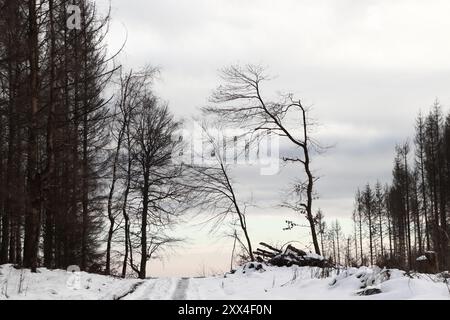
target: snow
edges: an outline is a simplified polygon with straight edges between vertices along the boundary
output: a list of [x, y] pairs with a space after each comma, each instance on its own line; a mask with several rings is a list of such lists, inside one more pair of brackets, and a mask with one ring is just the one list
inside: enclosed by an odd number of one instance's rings
[[[440, 275], [408, 274], [400, 270], [361, 267], [344, 269], [325, 276], [320, 268], [294, 266], [281, 268], [264, 265], [256, 271], [257, 262], [252, 267], [248, 264], [238, 269], [233, 273], [207, 278], [155, 278], [143, 280], [117, 278], [80, 272], [72, 273], [62, 270], [52, 271], [42, 268], [34, 275], [28, 270], [17, 270], [11, 265], [0, 266], [0, 300], [9, 299], [19, 300], [28, 299], [53, 300], [113, 300], [117, 299], [132, 300], [168, 300], [173, 299], [204, 300], [309, 300], [316, 299], [320, 300], [351, 299], [361, 300], [374, 299], [435, 299], [450, 300], [450, 289], [447, 283], [449, 275], [444, 273]], [[381, 293], [370, 295], [365, 294], [382, 291]]]
[[86, 273], [85, 272], [71, 273], [64, 270], [56, 270], [52, 271], [42, 268], [38, 269], [38, 273], [32, 273], [28, 270], [17, 270], [11, 265], [0, 266], [0, 300], [4, 299], [25, 300], [51, 300], [55, 299], [60, 300], [113, 300], [127, 293], [139, 280], [123, 280], [111, 277]]
[[428, 260], [426, 256], [424, 255], [420, 256], [415, 260], [418, 261], [427, 261]]
[[[321, 269], [308, 267], [289, 267], [278, 268], [266, 266], [266, 272], [261, 273], [257, 272], [243, 274], [238, 270], [234, 275], [227, 275], [227, 278], [218, 277], [214, 279], [193, 279], [193, 286], [197, 289], [188, 294], [188, 299], [257, 299], [264, 300], [268, 299], [299, 300], [308, 300], [375, 299], [450, 299], [450, 290], [444, 282], [440, 282], [432, 276], [420, 275], [415, 278], [409, 278], [401, 270], [389, 270], [389, 280], [387, 280], [387, 270], [367, 268], [352, 268], [341, 271], [339, 275], [321, 278]], [[370, 296], [361, 296], [357, 294], [364, 284], [369, 288], [379, 288], [382, 293]]]

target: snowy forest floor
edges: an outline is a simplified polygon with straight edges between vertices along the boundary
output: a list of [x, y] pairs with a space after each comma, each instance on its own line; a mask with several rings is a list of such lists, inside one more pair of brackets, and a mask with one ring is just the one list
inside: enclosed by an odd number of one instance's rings
[[[341, 269], [338, 275], [335, 269], [329, 276], [324, 276], [322, 269], [307, 267], [276, 267], [264, 266], [264, 270], [249, 269], [248, 265], [240, 268], [233, 274], [203, 278], [153, 278], [144, 280], [132, 279], [123, 279], [81, 272], [73, 274], [63, 270], [52, 271], [42, 268], [34, 275], [28, 270], [17, 270], [11, 265], [2, 265], [0, 269], [0, 300], [10, 299], [17, 300], [163, 300], [245, 300], [249, 299], [272, 300], [307, 300], [316, 299], [320, 300], [349, 299], [441, 299], [450, 300], [450, 287], [448, 274], [430, 275], [413, 273], [409, 274], [399, 270], [390, 270], [368, 267]], [[364, 294], [377, 293], [370, 295]]]

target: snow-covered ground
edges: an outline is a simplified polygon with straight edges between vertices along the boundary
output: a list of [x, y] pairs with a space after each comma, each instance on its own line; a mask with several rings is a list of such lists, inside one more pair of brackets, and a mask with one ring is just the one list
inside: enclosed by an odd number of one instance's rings
[[[406, 274], [399, 270], [381, 270], [377, 268], [352, 268], [324, 277], [321, 269], [308, 267], [285, 267], [281, 268], [264, 266], [264, 270], [256, 270], [247, 266], [239, 269], [233, 274], [204, 278], [159, 278], [143, 280], [123, 279], [85, 273], [71, 273], [61, 270], [51, 271], [42, 268], [35, 275], [26, 270], [17, 270], [10, 265], [0, 266], [0, 300], [9, 299], [31, 299], [110, 300], [119, 299], [130, 300], [139, 299], [163, 300], [176, 299], [238, 300], [257, 299], [265, 300], [340, 299], [441, 299], [450, 300], [450, 284], [445, 283], [445, 275]], [[362, 295], [374, 292], [378, 294]]]

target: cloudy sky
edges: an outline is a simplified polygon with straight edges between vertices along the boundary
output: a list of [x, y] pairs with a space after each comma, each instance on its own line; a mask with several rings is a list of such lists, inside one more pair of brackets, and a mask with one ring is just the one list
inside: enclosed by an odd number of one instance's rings
[[[295, 93], [305, 104], [313, 106], [313, 117], [321, 123], [315, 135], [323, 144], [335, 146], [325, 154], [316, 157], [313, 164], [316, 174], [322, 177], [316, 188], [321, 198], [314, 206], [322, 208], [329, 219], [342, 219], [348, 231], [355, 189], [367, 182], [389, 181], [395, 144], [412, 135], [414, 119], [420, 109], [427, 110], [437, 96], [445, 108], [450, 105], [450, 42], [448, 36], [450, 29], [450, 1], [328, 0], [188, 0], [112, 0], [112, 23], [108, 41], [111, 53], [128, 39], [120, 60], [128, 68], [138, 68], [148, 64], [161, 67], [162, 73], [155, 89], [162, 98], [168, 101], [174, 113], [181, 118], [198, 114], [198, 108], [207, 105], [210, 93], [219, 83], [218, 70], [224, 66], [237, 63], [255, 63], [265, 65], [275, 78], [263, 88], [269, 94], [279, 91]], [[250, 230], [255, 242], [264, 241], [276, 243], [297, 239], [307, 248], [310, 244], [306, 228], [283, 233], [284, 221], [295, 216], [277, 207], [283, 192], [296, 173], [296, 167], [284, 168], [278, 176], [261, 176], [256, 168], [240, 167], [233, 172], [244, 201], [253, 201], [258, 205], [249, 209]], [[195, 275], [226, 270], [231, 250], [230, 241], [221, 237], [221, 233], [211, 235], [191, 222], [179, 227], [189, 241], [173, 252], [165, 263], [153, 262], [149, 273], [155, 275]], [[107, 0], [98, 0], [103, 9]]]

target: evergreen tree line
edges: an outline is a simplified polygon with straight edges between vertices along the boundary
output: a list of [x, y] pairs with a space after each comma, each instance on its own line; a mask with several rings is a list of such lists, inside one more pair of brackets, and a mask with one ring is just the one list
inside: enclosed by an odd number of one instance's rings
[[402, 268], [409, 270], [417, 269], [417, 258], [427, 254], [434, 255], [437, 259], [438, 270], [446, 270], [450, 264], [448, 213], [450, 206], [450, 115], [444, 116], [440, 103], [436, 101], [426, 116], [420, 113], [416, 119], [414, 140], [397, 145], [391, 183], [383, 187], [378, 181], [375, 186], [367, 184], [364, 189], [357, 191], [353, 216], [354, 225], [353, 246], [353, 260], [358, 264], [376, 264]]
[[[1, 224], [0, 263], [15, 263], [35, 270], [38, 265], [50, 267], [64, 267], [77, 264], [84, 270], [93, 265], [98, 258], [97, 249], [101, 229], [102, 195], [96, 191], [101, 190], [106, 154], [102, 154], [107, 143], [108, 102], [104, 98], [103, 92], [115, 69], [107, 58], [104, 40], [109, 17], [99, 18], [93, 1], [35, 0], [22, 1], [0, 0], [0, 202]], [[69, 4], [77, 4], [81, 10], [81, 29], [69, 30], [67, 26]]]

